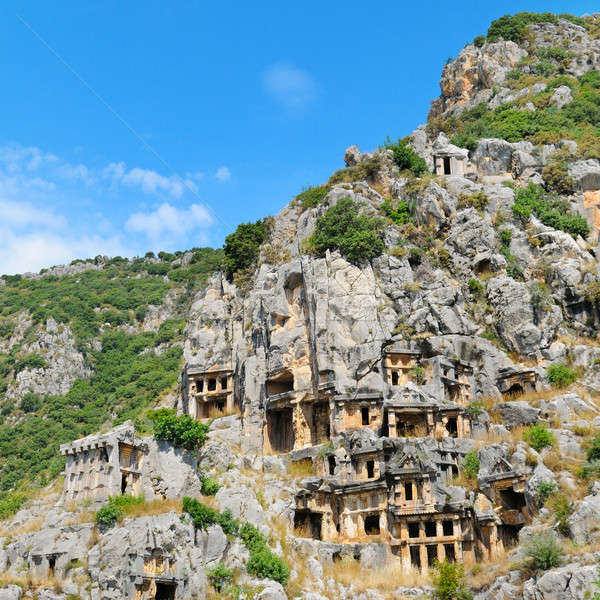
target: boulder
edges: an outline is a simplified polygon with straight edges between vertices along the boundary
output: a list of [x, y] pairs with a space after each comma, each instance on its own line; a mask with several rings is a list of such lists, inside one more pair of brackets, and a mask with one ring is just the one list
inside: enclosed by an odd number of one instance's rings
[[499, 403], [494, 406], [494, 411], [500, 414], [504, 425], [510, 428], [520, 426], [533, 424], [539, 421], [540, 409], [530, 406], [526, 401], [515, 401], [511, 402], [505, 402]]

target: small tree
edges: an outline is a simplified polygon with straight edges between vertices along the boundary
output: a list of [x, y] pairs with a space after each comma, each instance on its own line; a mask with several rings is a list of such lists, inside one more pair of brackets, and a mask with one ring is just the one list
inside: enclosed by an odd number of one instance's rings
[[478, 474], [480, 463], [476, 452], [471, 450], [465, 456], [462, 462], [463, 467], [465, 471], [465, 475], [470, 479], [476, 479]]
[[443, 562], [436, 564], [437, 575], [434, 578], [434, 590], [433, 595], [436, 600], [471, 600], [473, 596], [466, 586], [463, 566], [456, 563]]
[[225, 265], [230, 276], [238, 272], [249, 268], [254, 264], [258, 257], [260, 247], [267, 239], [269, 232], [268, 222], [264, 220], [260, 220], [254, 223], [242, 223], [237, 227], [236, 231], [226, 237], [223, 249], [225, 257], [224, 259]]
[[568, 367], [564, 363], [560, 362], [549, 365], [547, 369], [547, 376], [549, 381], [553, 387], [565, 387], [574, 382], [577, 378], [576, 372]]
[[176, 446], [191, 450], [195, 449], [203, 445], [207, 438], [209, 428], [207, 424], [200, 423], [188, 415], [177, 416], [174, 410], [162, 408], [152, 412], [149, 416], [153, 423], [154, 436], [158, 439], [165, 440], [172, 443]]
[[542, 424], [531, 425], [524, 433], [522, 438], [534, 449], [539, 452], [541, 450], [545, 447], [551, 447], [554, 443], [554, 435]]
[[207, 571], [207, 577], [210, 583], [217, 592], [222, 591], [225, 587], [233, 582], [233, 570], [227, 568], [223, 563], [219, 563], [214, 567]]
[[315, 231], [309, 240], [309, 247], [317, 254], [323, 256], [327, 250], [339, 250], [350, 262], [361, 263], [380, 255], [386, 249], [380, 234], [383, 223], [382, 218], [359, 214], [359, 205], [349, 198], [342, 198], [333, 206], [328, 209], [325, 214], [317, 219]]
[[600, 460], [600, 435], [596, 435], [598, 436], [594, 437], [587, 451], [587, 460], [591, 462]]
[[525, 554], [529, 559], [529, 564], [533, 569], [542, 571], [557, 567], [561, 565], [563, 560], [563, 551], [561, 546], [555, 537], [552, 533], [546, 533], [533, 536], [525, 548]]

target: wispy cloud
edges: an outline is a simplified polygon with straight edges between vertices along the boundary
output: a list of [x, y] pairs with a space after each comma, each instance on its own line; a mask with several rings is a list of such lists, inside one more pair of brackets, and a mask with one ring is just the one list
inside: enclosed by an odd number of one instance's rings
[[303, 110], [315, 100], [317, 92], [317, 86], [314, 80], [308, 72], [288, 64], [283, 63], [279, 63], [268, 68], [263, 75], [263, 83], [266, 90], [283, 108], [290, 112], [298, 112]]
[[231, 172], [229, 168], [225, 166], [221, 166], [216, 172], [215, 176], [217, 180], [221, 182], [225, 182], [231, 179]]
[[154, 211], [145, 213], [139, 212], [131, 215], [126, 223], [126, 227], [129, 231], [141, 233], [152, 239], [164, 237], [181, 236], [186, 235], [194, 229], [206, 227], [212, 223], [212, 219], [203, 205], [193, 204], [185, 209], [179, 209], [168, 203], [163, 203]]
[[109, 178], [116, 182], [132, 187], [138, 187], [146, 193], [165, 193], [175, 198], [181, 198], [185, 191], [186, 187], [196, 191], [196, 184], [190, 179], [183, 180], [175, 176], [164, 176], [153, 170], [138, 168], [133, 168], [128, 170], [123, 162], [109, 164], [103, 171], [104, 176]]

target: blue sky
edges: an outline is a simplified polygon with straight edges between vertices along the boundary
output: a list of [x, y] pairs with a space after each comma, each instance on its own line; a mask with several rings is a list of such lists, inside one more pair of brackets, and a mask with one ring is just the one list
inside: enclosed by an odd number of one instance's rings
[[[0, 105], [0, 273], [24, 272], [98, 254], [133, 256], [152, 250], [174, 250], [206, 245], [219, 246], [238, 223], [277, 213], [304, 186], [321, 183], [340, 166], [345, 148], [354, 143], [367, 152], [386, 138], [406, 135], [425, 120], [430, 101], [439, 94], [438, 82], [443, 64], [499, 16], [524, 10], [589, 13], [596, 9], [592, 2], [392, 2], [369, 4], [364, 2], [240, 3], [79, 1], [75, 2], [14, 2], [0, 8], [0, 52], [4, 83]], [[94, 92], [90, 91], [69, 69], [76, 71]], [[121, 121], [99, 98], [103, 99], [125, 122]]]

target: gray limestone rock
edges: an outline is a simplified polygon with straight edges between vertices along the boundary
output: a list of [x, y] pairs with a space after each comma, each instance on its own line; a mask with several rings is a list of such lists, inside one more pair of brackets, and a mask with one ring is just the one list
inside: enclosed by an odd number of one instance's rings
[[494, 411], [499, 413], [504, 424], [510, 428], [518, 426], [534, 424], [539, 420], [540, 409], [530, 406], [527, 402], [521, 401], [514, 401], [510, 402], [497, 403], [494, 407]]

